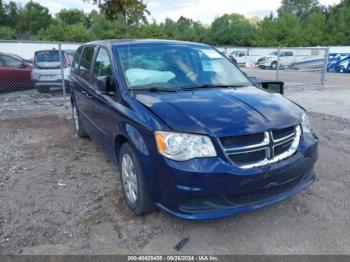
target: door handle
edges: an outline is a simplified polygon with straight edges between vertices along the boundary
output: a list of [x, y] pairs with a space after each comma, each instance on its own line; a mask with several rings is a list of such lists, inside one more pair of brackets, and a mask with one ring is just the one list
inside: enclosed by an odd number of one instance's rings
[[81, 90], [81, 93], [87, 97], [90, 98], [92, 98], [92, 94], [91, 96], [87, 91], [83, 90]]

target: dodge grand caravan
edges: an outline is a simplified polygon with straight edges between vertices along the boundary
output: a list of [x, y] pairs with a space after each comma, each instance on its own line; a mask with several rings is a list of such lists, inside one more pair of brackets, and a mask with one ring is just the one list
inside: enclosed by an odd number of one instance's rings
[[234, 65], [213, 48], [207, 45], [185, 42], [157, 40], [111, 40], [87, 43], [77, 50], [71, 69], [72, 88], [71, 99], [75, 132], [80, 137], [88, 136], [102, 148], [119, 169], [123, 195], [128, 206], [136, 215], [148, 213], [157, 207], [179, 217], [189, 219], [207, 219], [221, 217], [252, 210], [281, 201], [310, 186], [315, 178], [313, 167], [317, 157], [317, 138], [310, 126], [307, 115], [301, 107], [282, 96], [258, 88]]

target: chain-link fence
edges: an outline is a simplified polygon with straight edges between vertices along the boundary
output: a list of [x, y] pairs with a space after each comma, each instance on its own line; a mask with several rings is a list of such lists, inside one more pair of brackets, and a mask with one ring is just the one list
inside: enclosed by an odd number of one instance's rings
[[70, 87], [69, 80], [70, 70], [75, 51], [80, 44], [76, 43], [43, 42], [27, 41], [23, 42], [5, 41], [0, 41], [0, 98], [1, 108], [0, 117], [17, 111], [21, 111], [32, 114], [40, 112], [41, 108], [58, 110], [57, 106], [61, 104], [64, 108], [68, 108]]
[[[39, 108], [39, 104], [50, 103], [69, 105], [69, 78], [71, 65], [74, 54], [80, 43], [39, 42], [35, 41], [0, 41], [0, 90], [1, 114], [11, 111], [15, 107], [21, 107], [26, 112], [26, 105], [30, 105], [32, 109]], [[345, 74], [326, 74], [327, 72], [338, 73], [350, 73], [350, 53], [350, 49], [345, 47], [330, 48], [275, 48], [219, 47], [218, 49], [228, 57], [233, 62], [237, 64], [250, 76], [254, 76], [261, 80], [277, 80], [284, 81], [287, 88], [300, 87], [313, 87], [338, 86], [342, 84]]]
[[[302, 48], [262, 48], [230, 47], [220, 47], [219, 50], [223, 52], [230, 60], [239, 66], [249, 75], [255, 76], [263, 80], [277, 80], [284, 81], [286, 86], [291, 88], [296, 87], [326, 87], [328, 83], [327, 72], [336, 73], [350, 73], [350, 54], [345, 52], [335, 52], [328, 47]], [[343, 77], [338, 74], [337, 78], [341, 79]]]

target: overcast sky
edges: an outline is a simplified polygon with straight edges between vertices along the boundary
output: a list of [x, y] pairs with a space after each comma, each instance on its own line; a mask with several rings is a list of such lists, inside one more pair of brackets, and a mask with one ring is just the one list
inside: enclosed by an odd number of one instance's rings
[[[189, 18], [207, 23], [211, 23], [215, 17], [219, 16], [225, 13], [239, 13], [249, 17], [258, 16], [263, 17], [271, 12], [276, 10], [280, 5], [281, 0], [266, 0], [268, 1], [260, 0], [144, 0], [151, 14], [151, 19], [153, 18], [160, 22], [164, 20], [167, 17], [177, 20], [182, 15]], [[49, 8], [51, 13], [54, 14], [63, 8], [76, 8], [83, 9], [87, 12], [91, 11], [92, 8], [97, 9], [94, 5], [84, 3], [82, 0], [33, 0]], [[319, 0], [321, 4], [328, 5], [339, 3], [341, 0]], [[13, 0], [24, 4], [30, 0]]]

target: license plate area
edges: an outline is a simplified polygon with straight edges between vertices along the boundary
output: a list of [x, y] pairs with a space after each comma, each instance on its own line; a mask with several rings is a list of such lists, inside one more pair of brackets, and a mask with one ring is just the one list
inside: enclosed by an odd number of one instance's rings
[[57, 81], [57, 77], [54, 75], [44, 75], [40, 77], [40, 80], [45, 81]]

